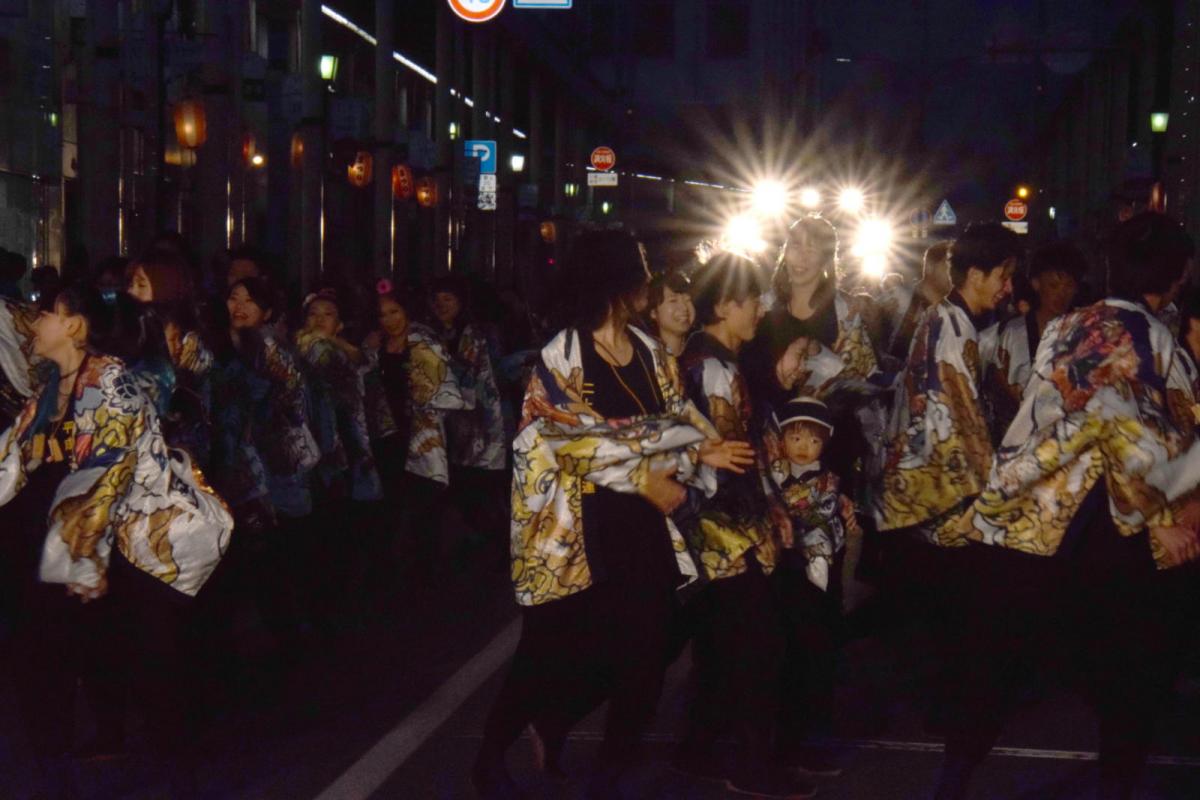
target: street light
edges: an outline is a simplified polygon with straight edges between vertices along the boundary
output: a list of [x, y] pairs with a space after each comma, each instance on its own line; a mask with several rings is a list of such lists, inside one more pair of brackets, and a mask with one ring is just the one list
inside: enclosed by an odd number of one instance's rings
[[510, 158], [510, 164], [512, 171], [518, 173], [523, 171], [525, 163], [525, 155], [518, 153], [513, 153]]
[[1150, 124], [1152, 132], [1158, 134], [1167, 132], [1169, 121], [1169, 113], [1164, 111], [1159, 112], [1152, 112], [1150, 116]]
[[459, 125], [455, 122], [450, 122], [448, 129], [450, 139], [453, 140], [457, 139], [459, 131]]
[[765, 180], [757, 184], [753, 189], [752, 200], [754, 211], [763, 217], [778, 217], [784, 215], [787, 209], [788, 194], [786, 189], [782, 183], [772, 180]]
[[319, 65], [319, 70], [321, 78], [327, 82], [333, 82], [336, 78], [339, 65], [339, 57], [329, 54], [325, 54], [320, 56]]
[[814, 187], [804, 187], [800, 193], [800, 203], [805, 209], [814, 210], [818, 208], [821, 202], [821, 193]]
[[839, 209], [849, 213], [860, 213], [863, 209], [865, 205], [865, 196], [862, 190], [854, 187], [847, 187], [840, 192], [838, 200]]
[[259, 153], [255, 153], [251, 158], [251, 163], [254, 167], [258, 168], [262, 167], [265, 163], [265, 159], [263, 155]]
[[1030, 188], [1024, 185], [1019, 185], [1016, 190], [1016, 194], [1018, 198], [1024, 200], [1028, 198], [1030, 194]]
[[767, 244], [763, 237], [759, 221], [753, 215], [743, 214], [734, 217], [727, 222], [722, 239], [726, 248], [733, 252], [746, 253], [759, 253], [766, 249]]

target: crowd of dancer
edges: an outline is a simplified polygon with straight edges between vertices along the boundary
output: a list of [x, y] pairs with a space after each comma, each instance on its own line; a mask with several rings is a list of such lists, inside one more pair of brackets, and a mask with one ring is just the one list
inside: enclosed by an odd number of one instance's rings
[[[690, 644], [693, 697], [672, 766], [685, 776], [760, 797], [808, 797], [842, 769], [826, 741], [834, 726], [837, 651], [847, 637], [842, 590], [846, 576], [869, 581], [893, 612], [925, 628], [938, 675], [928, 688], [931, 727], [946, 736], [938, 799], [962, 798], [1031, 675], [1051, 666], [1086, 680], [1100, 717], [1100, 797], [1130, 797], [1177, 670], [1197, 589], [1190, 563], [1200, 557], [1200, 445], [1196, 445], [1200, 304], [1187, 286], [1195, 247], [1180, 226], [1160, 214], [1140, 214], [1116, 228], [1098, 271], [1069, 243], [1051, 243], [1026, 256], [1021, 238], [997, 224], [976, 224], [926, 252], [921, 277], [890, 276], [867, 293], [841, 270], [837, 229], [817, 214], [791, 224], [771, 264], [717, 249], [653, 277], [638, 239], [622, 229], [579, 233], [552, 296], [561, 327], [555, 334], [524, 313], [481, 314], [477, 285], [446, 276], [421, 289], [330, 283], [291, 306], [266, 259], [245, 249], [201, 275], [178, 236], [164, 236], [134, 260], [108, 260], [68, 281], [42, 274], [33, 297], [5, 284], [0, 322], [0, 503], [6, 504], [1, 617], [12, 643], [23, 719], [46, 797], [60, 794], [65, 761], [121, 749], [128, 706], [137, 705], [166, 781], [187, 783], [194, 705], [221, 688], [194, 684], [229, 671], [238, 610], [251, 607], [271, 634], [280, 670], [296, 662], [322, 633], [378, 612], [396, 582], [437, 580], [470, 547], [509, 570], [524, 626], [511, 668], [490, 713], [471, 779], [483, 797], [520, 796], [504, 762], [509, 745], [528, 731], [542, 769], [555, 776], [570, 728], [605, 702], [608, 720], [589, 796], [623, 797], [670, 665]], [[96, 720], [96, 739], [75, 747], [73, 697], [80, 683]], [[462, 515], [474, 539], [458, 542], [438, 522], [448, 508]], [[863, 554], [847, 569], [847, 542], [858, 540]]]
[[[127, 705], [144, 719], [145, 738], [172, 796], [187, 796], [192, 779], [192, 737], [205, 713], [236, 705], [240, 692], [236, 627], [247, 612], [271, 635], [273, 675], [284, 676], [332, 635], [396, 611], [396, 585], [437, 581], [466, 562], [504, 563], [510, 396], [521, 371], [520, 347], [511, 363], [501, 361], [499, 327], [470, 317], [470, 284], [443, 277], [422, 293], [401, 291], [385, 280], [363, 291], [327, 285], [290, 308], [266, 260], [250, 250], [232, 252], [219, 269], [201, 276], [178, 236], [166, 236], [128, 262], [109, 260], [67, 281], [42, 275], [30, 297], [12, 284], [0, 306], [0, 503], [6, 504], [1, 583], [0, 629], [11, 646], [13, 673], [42, 796], [63, 797], [71, 760], [105, 758], [125, 752]], [[76, 682], [83, 684], [97, 735], [77, 747], [73, 714]], [[442, 524], [448, 507], [459, 509], [473, 538], [453, 537]]]
[[605, 732], [588, 797], [633, 797], [642, 735], [654, 713], [668, 665], [691, 643], [688, 715], [670, 765], [688, 778], [756, 797], [809, 797], [842, 769], [831, 743], [838, 649], [849, 634], [841, 597], [848, 539], [863, 542], [853, 574], [877, 587], [879, 606], [923, 629], [936, 677], [927, 688], [930, 730], [945, 736], [946, 755], [935, 798], [961, 799], [1017, 703], [1049, 669], [1087, 690], [1100, 717], [1099, 798], [1130, 798], [1147, 757], [1157, 715], [1170, 694], [1197, 603], [1194, 562], [1200, 554], [1200, 446], [1196, 442], [1200, 306], [1187, 287], [1194, 242], [1165, 215], [1140, 214], [1119, 225], [1107, 245], [1104, 290], [1084, 282], [1090, 265], [1075, 246], [1057, 241], [1026, 255], [1021, 237], [998, 224], [977, 224], [928, 250], [919, 280], [892, 275], [866, 293], [856, 278], [841, 275], [836, 228], [815, 214], [792, 223], [772, 265], [721, 250], [653, 280], [635, 238], [618, 230], [584, 233], [565, 266], [569, 317], [535, 362], [513, 448], [512, 577], [524, 624], [512, 666], [488, 717], [472, 778], [483, 797], [520, 796], [504, 760], [509, 746], [526, 731], [541, 769], [555, 776], [570, 727], [607, 701]]

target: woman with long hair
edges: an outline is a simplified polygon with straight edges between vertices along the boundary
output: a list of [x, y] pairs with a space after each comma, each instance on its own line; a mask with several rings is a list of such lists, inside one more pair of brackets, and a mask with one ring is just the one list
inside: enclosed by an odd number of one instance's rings
[[[844, 486], [862, 488], [861, 470], [870, 475], [878, 471], [880, 454], [877, 444], [887, 417], [878, 396], [889, 388], [894, 376], [881, 372], [867, 322], [873, 315], [870, 297], [842, 292], [837, 286], [839, 243], [836, 228], [822, 217], [810, 215], [793, 222], [779, 251], [773, 281], [775, 304], [760, 322], [756, 336], [742, 355], [742, 363], [756, 403], [757, 426], [770, 434], [769, 410], [798, 395], [812, 396], [825, 402], [833, 412], [837, 441], [830, 444], [830, 468], [842, 478]], [[765, 442], [774, 459], [778, 437]]]
[[315, 534], [309, 523], [312, 505], [309, 478], [321, 455], [309, 426], [305, 379], [295, 354], [275, 336], [272, 322], [280, 304], [273, 288], [260, 278], [246, 278], [232, 283], [224, 296], [228, 323], [217, 349], [213, 380], [215, 430], [213, 459], [221, 491], [227, 494], [239, 518], [239, 536], [235, 543], [235, 577], [239, 591], [253, 594], [280, 647], [280, 666], [296, 656], [303, 643], [306, 622], [300, 609], [308, 578]]
[[369, 365], [367, 376], [368, 414], [375, 450], [387, 487], [388, 498], [404, 511], [406, 522], [404, 528], [415, 551], [413, 565], [426, 577], [444, 567], [441, 534], [441, 507], [450, 478], [445, 418], [449, 412], [474, 408], [474, 394], [460, 385], [447, 353], [430, 327], [414, 321], [409, 303], [385, 280], [378, 284], [378, 327], [364, 342], [363, 350]]
[[680, 534], [667, 517], [686, 497], [683, 482], [702, 477], [712, 483], [712, 467], [740, 470], [753, 462], [753, 452], [744, 442], [720, 442], [715, 429], [684, 397], [676, 365], [658, 342], [631, 324], [645, 308], [648, 272], [640, 245], [628, 232], [584, 232], [573, 247], [564, 278], [571, 291], [573, 322], [545, 346], [526, 394], [521, 428], [514, 445], [511, 554], [514, 591], [523, 615], [522, 634], [507, 679], [489, 714], [472, 778], [484, 796], [503, 796], [514, 788], [504, 763], [505, 751], [527, 725], [534, 722], [545, 743], [550, 769], [571, 725], [600, 701], [609, 700], [609, 714], [594, 791], [613, 797], [614, 782], [636, 756], [638, 742], [657, 705], [669, 650], [668, 633], [676, 589], [697, 572]]
[[432, 326], [447, 353], [460, 384], [471, 389], [475, 397], [474, 408], [448, 413], [446, 420], [447, 444], [452, 473], [451, 482], [456, 506], [463, 510], [477, 537], [488, 543], [488, 551], [503, 555], [507, 553], [506, 517], [508, 448], [510, 437], [506, 436], [501, 396], [496, 373], [496, 337], [472, 315], [466, 283], [455, 278], [443, 278], [434, 282], [431, 291]]
[[[361, 371], [365, 361], [360, 349], [343, 337], [342, 302], [336, 289], [325, 288], [307, 296], [303, 307], [304, 325], [295, 335], [296, 348], [308, 380], [311, 428], [321, 451], [321, 460], [313, 471], [314, 515], [317, 527], [328, 530], [344, 525], [355, 532], [369, 529], [375, 502], [382, 499], [382, 489], [370, 445], [364, 403], [365, 391]], [[312, 613], [319, 621], [332, 622], [362, 595], [345, 591], [352, 571], [360, 573], [365, 569], [369, 535], [348, 537], [320, 536], [315, 544], [322, 566], [316, 580]]]
[[210, 452], [211, 402], [210, 373], [213, 357], [202, 333], [198, 317], [191, 266], [176, 249], [159, 245], [131, 261], [126, 270], [127, 294], [147, 306], [163, 332], [166, 351], [173, 374], [173, 390], [160, 400], [159, 410], [164, 423], [164, 433], [171, 445], [187, 450], [202, 467], [207, 466]]
[[[137, 378], [116, 354], [131, 352], [131, 342], [121, 334], [135, 329], [121, 320], [122, 304], [107, 303], [94, 288], [73, 284], [49, 299], [34, 326], [34, 352], [48, 363], [48, 380], [0, 440], [0, 499], [14, 534], [25, 537], [24, 579], [25, 599], [14, 648], [23, 711], [42, 779], [52, 791], [67, 771], [61, 761], [70, 746], [72, 693], [77, 675], [101, 660], [115, 658], [147, 706], [151, 746], [170, 765], [185, 744], [186, 703], [180, 695], [187, 673], [180, 641], [182, 606], [204, 586], [228, 544], [233, 522], [221, 500], [210, 490], [186, 453], [165, 446], [155, 409], [139, 388]], [[95, 600], [108, 606], [105, 613], [84, 608]]]

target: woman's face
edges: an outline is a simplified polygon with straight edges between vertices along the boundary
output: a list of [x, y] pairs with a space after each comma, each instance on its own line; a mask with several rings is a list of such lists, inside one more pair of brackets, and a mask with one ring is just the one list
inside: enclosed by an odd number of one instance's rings
[[447, 291], [440, 291], [434, 294], [432, 305], [433, 313], [442, 325], [449, 327], [453, 325], [461, 312], [461, 301], [455, 293]]
[[262, 308], [252, 297], [244, 285], [237, 285], [230, 292], [227, 299], [227, 307], [230, 317], [231, 327], [236, 330], [256, 328], [266, 321], [267, 316]]
[[789, 279], [792, 284], [802, 286], [815, 284], [819, 280], [827, 265], [824, 262], [827, 254], [823, 243], [803, 227], [798, 227], [790, 236], [786, 252], [785, 259]]
[[337, 306], [328, 300], [315, 300], [309, 303], [306, 319], [306, 327], [311, 330], [329, 336], [336, 336], [341, 330], [340, 316]]
[[127, 288], [127, 293], [132, 297], [144, 303], [148, 303], [153, 302], [153, 287], [143, 267], [136, 266], [129, 280]]
[[682, 336], [689, 332], [694, 322], [695, 316], [694, 306], [689, 294], [675, 291], [669, 287], [664, 287], [664, 293], [662, 301], [653, 311], [653, 316], [660, 330], [668, 334]]
[[380, 325], [384, 332], [390, 336], [398, 337], [406, 334], [408, 323], [407, 313], [404, 308], [392, 299], [384, 297], [380, 299], [379, 304]]
[[82, 318], [76, 315], [69, 314], [61, 303], [56, 303], [53, 310], [42, 311], [35, 321], [33, 348], [35, 354], [44, 358], [50, 358], [56, 353], [75, 347], [76, 338], [81, 332]]

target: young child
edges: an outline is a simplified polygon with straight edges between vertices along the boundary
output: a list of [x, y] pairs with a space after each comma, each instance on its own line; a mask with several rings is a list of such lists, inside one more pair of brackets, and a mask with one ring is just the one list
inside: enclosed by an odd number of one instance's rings
[[773, 492], [791, 522], [791, 537], [783, 536], [783, 548], [774, 578], [786, 640], [778, 743], [781, 760], [811, 775], [836, 775], [841, 771], [833, 762], [805, 744], [809, 737], [831, 733], [836, 640], [841, 611], [841, 563], [847, 535], [859, 531], [852, 502], [840, 492], [838, 475], [821, 467], [821, 455], [834, 430], [826, 404], [812, 397], [803, 397], [791, 400], [773, 412], [779, 447], [773, 449], [770, 476]]
[[830, 412], [824, 403], [810, 396], [791, 400], [775, 412], [775, 423], [779, 431], [781, 456], [771, 464], [771, 475], [774, 488], [792, 523], [793, 544], [785, 549], [780, 565], [803, 573], [809, 582], [823, 592], [837, 594], [840, 590], [837, 573], [847, 533], [859, 529], [852, 502], [839, 492], [839, 479], [833, 472], [821, 469], [821, 455], [833, 432]]

